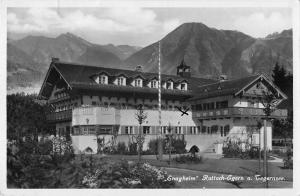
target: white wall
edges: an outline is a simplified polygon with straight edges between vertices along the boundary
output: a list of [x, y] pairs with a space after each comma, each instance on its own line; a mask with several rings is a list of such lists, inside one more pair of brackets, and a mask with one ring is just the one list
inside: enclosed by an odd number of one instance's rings
[[[162, 111], [161, 115], [162, 119], [162, 126], [168, 126], [170, 122], [171, 126], [197, 126], [194, 121], [193, 121], [191, 112], [186, 112], [190, 115], [185, 115], [181, 116], [182, 112], [175, 110], [177, 111]], [[125, 126], [134, 125], [139, 126], [138, 122], [135, 117], [136, 112], [137, 111], [133, 109], [130, 109], [126, 110], [120, 110], [120, 114], [121, 118], [120, 120], [120, 124]], [[147, 113], [147, 117], [144, 124], [142, 125], [149, 126], [158, 126], [158, 111], [156, 110], [145, 110], [145, 113]]]
[[80, 107], [82, 108], [77, 108], [73, 109], [72, 116], [72, 126], [81, 125], [99, 125], [97, 124], [106, 125], [114, 125], [119, 124], [119, 118], [117, 117], [118, 113], [115, 108], [95, 107]]

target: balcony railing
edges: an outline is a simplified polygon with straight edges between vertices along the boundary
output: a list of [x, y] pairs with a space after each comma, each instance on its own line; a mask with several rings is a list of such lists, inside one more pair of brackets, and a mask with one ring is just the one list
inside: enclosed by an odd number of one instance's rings
[[[226, 117], [262, 117], [266, 116], [262, 108], [256, 108], [238, 107], [233, 107], [229, 108], [217, 109], [212, 110], [200, 111], [193, 111], [192, 114], [193, 118], [198, 118], [202, 119]], [[271, 114], [270, 118], [286, 118], [287, 116], [287, 110], [285, 109], [277, 109]]]
[[57, 98], [56, 98], [48, 100], [49, 103], [54, 103], [65, 100], [67, 100], [71, 97], [68, 95], [63, 97]]
[[55, 112], [47, 114], [47, 120], [50, 121], [54, 122], [65, 121], [70, 121], [72, 118], [72, 110], [67, 110], [65, 111]]

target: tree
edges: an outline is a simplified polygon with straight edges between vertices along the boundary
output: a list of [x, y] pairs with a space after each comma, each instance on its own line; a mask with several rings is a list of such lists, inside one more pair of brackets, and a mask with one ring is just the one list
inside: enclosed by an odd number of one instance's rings
[[142, 105], [139, 105], [137, 109], [137, 111], [135, 115], [136, 119], [138, 120], [139, 126], [139, 131], [137, 139], [138, 149], [138, 161], [140, 164], [141, 160], [141, 155], [142, 147], [144, 142], [144, 138], [141, 133], [142, 132], [141, 127], [142, 129], [142, 125], [145, 121], [147, 117], [147, 114], [145, 113]]
[[279, 137], [284, 139], [286, 145], [286, 141], [288, 138], [292, 139], [293, 137], [293, 123], [292, 118], [287, 118], [289, 119], [275, 119], [273, 122], [273, 133], [275, 137]]
[[13, 140], [18, 140], [27, 134], [31, 134], [35, 136], [34, 138], [37, 138], [37, 134], [48, 131], [49, 127], [46, 118], [46, 111], [50, 109], [48, 105], [44, 103], [38, 101], [36, 95], [27, 95], [18, 93], [18, 94], [7, 95], [7, 135], [8, 139]]
[[287, 72], [283, 66], [280, 66], [277, 62], [273, 70], [272, 71], [272, 76], [274, 84], [280, 88], [280, 90], [286, 94], [288, 98], [288, 100], [283, 102], [279, 107], [286, 108], [289, 110], [289, 116], [292, 116], [293, 112], [293, 76], [292, 74]]
[[277, 61], [277, 63], [275, 65], [274, 69], [272, 70], [273, 74], [272, 75], [274, 84], [277, 85], [280, 89], [284, 89], [286, 86], [287, 81], [286, 78], [286, 71], [283, 66], [280, 66]]

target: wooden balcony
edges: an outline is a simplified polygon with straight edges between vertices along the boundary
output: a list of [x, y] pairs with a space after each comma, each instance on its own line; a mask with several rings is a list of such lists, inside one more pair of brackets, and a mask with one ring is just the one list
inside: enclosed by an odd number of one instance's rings
[[71, 121], [72, 117], [72, 110], [64, 110], [66, 111], [55, 112], [47, 114], [47, 121], [54, 122], [60, 122], [67, 121]]
[[[217, 109], [212, 110], [198, 111], [193, 111], [192, 114], [192, 118], [203, 119], [221, 118], [238, 117], [246, 117], [250, 118], [254, 117], [258, 118], [262, 118], [266, 115], [265, 114], [262, 108], [256, 108], [238, 107], [233, 107], [229, 108]], [[270, 118], [286, 118], [287, 116], [287, 110], [285, 109], [277, 109], [271, 114]]]
[[70, 99], [70, 96], [68, 95], [63, 97], [62, 97], [48, 100], [48, 103], [53, 104], [51, 103], [56, 103], [62, 101]]

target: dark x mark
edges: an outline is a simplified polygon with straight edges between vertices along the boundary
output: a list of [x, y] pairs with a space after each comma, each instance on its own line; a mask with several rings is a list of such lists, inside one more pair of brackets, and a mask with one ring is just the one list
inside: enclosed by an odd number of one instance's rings
[[186, 115], [190, 115], [187, 113], [189, 110], [189, 108], [186, 108], [185, 111], [183, 107], [174, 106], [176, 107], [174, 108], [176, 108], [181, 112], [182, 112], [181, 116]]

